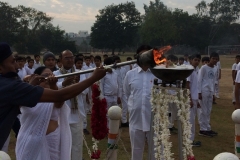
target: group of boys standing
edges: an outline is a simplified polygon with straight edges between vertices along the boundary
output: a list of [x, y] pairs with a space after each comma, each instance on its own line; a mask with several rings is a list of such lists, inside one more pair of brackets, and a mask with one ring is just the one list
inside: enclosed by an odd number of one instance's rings
[[[156, 78], [151, 72], [148, 66], [143, 66], [135, 64], [116, 68], [108, 72], [105, 77], [100, 80], [100, 87], [103, 95], [107, 102], [107, 110], [112, 106], [121, 104], [122, 108], [122, 127], [129, 127], [129, 131], [132, 151], [132, 160], [139, 160], [143, 159], [144, 146], [146, 138], [149, 142], [150, 134], [151, 108], [150, 100], [152, 87]], [[197, 114], [200, 127], [199, 135], [211, 137], [218, 134], [212, 130], [210, 124], [210, 118], [212, 106], [215, 97], [215, 93], [220, 75], [220, 69], [217, 65], [219, 58], [218, 53], [213, 53], [208, 57], [203, 57], [202, 59], [203, 65], [200, 70], [198, 67], [201, 60], [201, 56], [197, 54], [189, 56], [189, 62], [186, 54], [185, 59], [181, 58], [176, 60], [176, 56], [170, 55], [167, 59], [179, 65], [185, 64], [194, 66], [194, 71], [187, 79], [187, 88], [191, 90], [190, 100], [191, 98], [190, 121], [192, 125], [192, 134], [191, 138], [193, 146], [200, 146], [202, 142], [194, 141], [195, 129], [195, 118]], [[103, 56], [104, 60], [99, 56], [84, 56], [81, 54], [74, 56], [72, 52], [67, 49], [60, 54], [57, 61], [54, 54], [50, 52], [45, 53], [43, 56], [43, 65], [52, 70], [55, 76], [93, 68], [103, 65], [108, 65], [121, 62], [121, 60], [118, 56], [110, 57], [106, 55]], [[72, 135], [72, 147], [71, 151], [72, 155], [72, 160], [82, 160], [83, 134], [89, 134], [87, 127], [87, 114], [91, 114], [91, 87], [89, 87], [76, 97], [67, 101], [66, 102], [71, 109], [76, 109], [80, 112], [72, 112], [68, 119]], [[39, 55], [34, 55], [35, 60], [29, 58], [25, 64], [26, 61], [20, 57], [15, 57], [19, 65], [18, 73], [22, 80], [28, 74], [32, 74], [32, 71], [41, 65]], [[59, 89], [73, 84], [77, 82], [82, 81], [89, 77], [92, 74], [90, 73], [78, 76], [73, 76], [59, 79], [57, 85]], [[169, 104], [169, 110], [174, 116], [171, 117], [171, 125], [168, 129], [173, 130], [173, 126], [177, 113], [176, 106], [173, 104]], [[150, 46], [142, 45], [137, 50], [137, 54], [139, 55], [145, 51], [152, 49]], [[24, 71], [30, 70], [26, 75]], [[130, 56], [126, 60], [132, 60]], [[154, 152], [152, 158], [154, 159]]]

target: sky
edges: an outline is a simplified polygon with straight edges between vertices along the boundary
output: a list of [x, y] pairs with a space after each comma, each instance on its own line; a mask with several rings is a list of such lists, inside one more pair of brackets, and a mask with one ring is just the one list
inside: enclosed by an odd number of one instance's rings
[[[14, 7], [18, 5], [23, 5], [29, 7], [31, 7], [44, 12], [48, 15], [54, 18], [52, 22], [55, 26], [59, 25], [61, 29], [65, 30], [67, 32], [72, 32], [76, 33], [80, 30], [85, 30], [90, 32], [92, 26], [96, 19], [95, 17], [98, 13], [99, 10], [104, 8], [105, 6], [113, 4], [117, 4], [127, 2], [127, 0], [70, 0], [1, 0], [6, 2], [10, 5]], [[190, 14], [196, 13], [195, 6], [202, 0], [161, 0], [164, 4], [173, 9], [176, 8], [182, 9]], [[143, 14], [144, 14], [143, 4], [149, 4], [150, 0], [131, 0], [134, 1], [137, 9]], [[206, 2], [211, 2], [210, 0], [206, 0]]]

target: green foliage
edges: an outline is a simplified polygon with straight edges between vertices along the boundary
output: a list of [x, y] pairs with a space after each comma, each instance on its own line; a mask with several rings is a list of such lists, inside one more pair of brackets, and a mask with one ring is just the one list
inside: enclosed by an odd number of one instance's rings
[[96, 16], [97, 20], [91, 28], [92, 33], [90, 34], [91, 39], [90, 43], [93, 47], [101, 49], [108, 48], [112, 50], [112, 53], [114, 53], [115, 49], [119, 48], [120, 49], [126, 46], [132, 46], [134, 41], [134, 39], [137, 35], [138, 30], [141, 20], [140, 12], [135, 8], [135, 6], [134, 2], [125, 2], [127, 3], [122, 3], [118, 5], [114, 5], [114, 4], [107, 6], [103, 9], [99, 11], [99, 15]]
[[20, 54], [34, 54], [39, 53], [42, 49], [46, 49], [50, 50], [54, 53], [59, 53], [65, 49], [69, 49], [73, 52], [76, 52], [75, 42], [69, 41], [65, 35], [65, 31], [60, 29], [58, 26], [54, 27], [51, 23], [53, 18], [48, 16], [44, 13], [33, 8], [27, 7], [20, 5], [16, 7], [13, 7], [4, 2], [0, 2], [0, 29], [1, 27], [0, 34], [0, 41], [4, 41], [10, 43], [16, 50]]

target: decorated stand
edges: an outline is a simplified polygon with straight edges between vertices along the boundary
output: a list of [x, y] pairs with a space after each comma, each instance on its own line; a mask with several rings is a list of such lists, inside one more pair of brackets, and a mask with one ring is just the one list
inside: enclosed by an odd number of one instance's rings
[[[155, 145], [154, 152], [155, 159], [159, 160], [164, 159], [169, 160], [173, 159], [172, 156], [171, 149], [172, 145], [169, 141], [170, 136], [170, 132], [168, 128], [169, 125], [168, 112], [169, 103], [176, 103], [178, 110], [178, 133], [179, 155], [179, 160], [195, 160], [192, 149], [191, 140], [190, 141], [191, 131], [191, 125], [189, 121], [190, 115], [189, 108], [190, 110], [189, 90], [181, 88], [181, 81], [187, 78], [193, 71], [193, 67], [189, 65], [176, 66], [170, 62], [163, 58], [163, 53], [168, 51], [171, 47], [167, 46], [159, 49], [154, 49], [143, 53], [138, 59], [139, 65], [146, 65], [150, 66], [151, 71], [156, 77], [160, 79], [164, 82], [164, 86], [167, 84], [176, 84], [180, 88], [173, 88], [159, 86], [157, 85], [153, 87], [152, 92], [151, 98], [152, 110], [152, 115], [151, 119], [152, 125], [150, 132], [151, 137], [149, 143], [148, 160], [151, 160], [152, 154], [152, 150], [151, 146]], [[168, 90], [175, 90], [176, 95], [169, 94]], [[160, 64], [164, 62], [166, 64]]]
[[119, 131], [119, 127], [121, 116], [122, 111], [120, 107], [118, 106], [113, 106], [109, 108], [108, 113], [109, 119], [110, 117], [109, 123], [109, 127], [108, 142], [108, 146], [107, 159], [110, 160], [117, 160], [117, 144], [116, 142]]

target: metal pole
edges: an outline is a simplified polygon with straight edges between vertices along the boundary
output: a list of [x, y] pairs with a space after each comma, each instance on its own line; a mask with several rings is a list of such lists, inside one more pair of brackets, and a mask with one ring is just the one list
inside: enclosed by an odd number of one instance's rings
[[148, 144], [148, 160], [151, 160], [152, 159], [152, 155], [155, 154], [151, 152], [153, 152], [153, 143], [154, 133], [153, 126], [154, 124], [153, 119], [153, 115], [154, 117], [153, 111], [151, 111], [151, 115], [150, 128], [150, 132]]
[[[97, 68], [92, 68], [94, 69], [90, 69], [82, 71], [70, 73], [56, 76], [54, 77], [58, 78], [62, 78], [70, 76], [84, 74], [92, 72]], [[138, 61], [136, 60], [131, 60], [133, 61], [128, 61], [124, 62], [111, 65], [103, 66], [106, 67], [113, 68], [121, 66], [123, 66], [136, 63]]]

